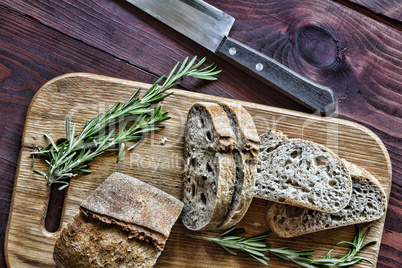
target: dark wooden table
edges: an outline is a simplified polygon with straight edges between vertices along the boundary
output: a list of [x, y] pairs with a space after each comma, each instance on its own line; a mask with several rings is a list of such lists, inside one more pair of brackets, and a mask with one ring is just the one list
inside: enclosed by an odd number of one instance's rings
[[[215, 62], [223, 72], [217, 82], [209, 83], [190, 79], [183, 82], [180, 88], [203, 93], [248, 101], [310, 113], [312, 112], [270, 87], [265, 85], [122, 0], [104, 0], [88, 1], [80, 0], [58, 1], [32, 0], [1, 0], [0, 5], [0, 170], [0, 266], [5, 266], [4, 241], [26, 112], [33, 97], [41, 86], [54, 77], [71, 72], [88, 72], [150, 83], [163, 74], [167, 74], [173, 65], [187, 56], [207, 56], [209, 63]], [[332, 88], [337, 100], [337, 111], [329, 116], [353, 121], [365, 126], [379, 136], [386, 146], [391, 157], [393, 177], [392, 188], [379, 257], [378, 267], [402, 267], [402, 226], [401, 222], [402, 200], [402, 22], [402, 3], [398, 0], [363, 1], [293, 0], [280, 1], [276, 0], [252, 1], [225, 0], [209, 2], [237, 19], [230, 36], [279, 61], [311, 80]], [[324, 37], [332, 36], [335, 42], [337, 57], [331, 58], [326, 53], [329, 44]], [[297, 47], [297, 36], [319, 41], [305, 42]]]

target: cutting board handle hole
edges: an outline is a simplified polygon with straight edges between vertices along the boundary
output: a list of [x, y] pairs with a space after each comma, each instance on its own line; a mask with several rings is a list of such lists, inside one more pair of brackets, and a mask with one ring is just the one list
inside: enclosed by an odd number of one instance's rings
[[67, 192], [69, 187], [64, 188], [63, 190], [59, 190], [60, 184], [52, 184], [50, 187], [50, 191], [49, 196], [44, 225], [45, 228], [48, 232], [53, 233], [59, 230], [63, 214], [66, 197]]

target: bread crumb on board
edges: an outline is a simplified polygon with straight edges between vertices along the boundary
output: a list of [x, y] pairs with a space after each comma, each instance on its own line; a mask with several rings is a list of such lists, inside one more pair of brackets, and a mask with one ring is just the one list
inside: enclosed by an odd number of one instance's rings
[[160, 145], [161, 143], [161, 145], [165, 145], [165, 144], [167, 140], [167, 139], [165, 136], [161, 141]]

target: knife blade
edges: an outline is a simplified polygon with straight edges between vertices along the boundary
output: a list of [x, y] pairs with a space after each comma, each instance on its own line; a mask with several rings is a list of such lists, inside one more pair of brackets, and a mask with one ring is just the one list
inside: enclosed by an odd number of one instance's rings
[[284, 65], [230, 37], [229, 33], [234, 23], [235, 19], [231, 16], [203, 1], [199, 0], [125, 0], [167, 25], [204, 47], [230, 62], [256, 78], [270, 86], [274, 85], [278, 89], [296, 101], [309, 108], [322, 114], [329, 114], [335, 111], [336, 103], [333, 92], [330, 88], [315, 83], [300, 75]]

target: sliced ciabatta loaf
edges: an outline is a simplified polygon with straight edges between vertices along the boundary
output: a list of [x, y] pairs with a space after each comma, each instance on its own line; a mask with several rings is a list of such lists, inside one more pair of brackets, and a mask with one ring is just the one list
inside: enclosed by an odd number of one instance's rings
[[229, 228], [237, 224], [243, 217], [246, 213], [252, 201], [254, 194], [254, 190], [256, 170], [256, 163], [258, 162], [259, 142], [259, 137], [252, 118], [246, 109], [239, 104], [228, 102], [223, 103], [219, 103], [226, 113], [229, 119], [232, 129], [236, 136], [236, 145], [233, 151], [233, 154], [236, 165], [236, 177], [234, 187], [234, 191], [230, 207], [223, 220], [219, 225], [218, 228]]
[[360, 168], [353, 164], [345, 162], [352, 175], [353, 185], [353, 190], [349, 204], [339, 212], [332, 214], [315, 211], [278, 203], [270, 202], [267, 206], [267, 222], [270, 227], [271, 231], [282, 237], [292, 237], [305, 234], [338, 227], [372, 221], [376, 220], [382, 217], [385, 213], [387, 205], [387, 199], [384, 191], [377, 179], [364, 169]]
[[209, 103], [201, 102], [193, 104], [189, 111], [185, 129], [184, 145], [183, 200], [184, 205], [182, 221], [187, 228], [193, 230], [207, 230], [216, 229], [221, 222], [228, 211], [232, 199], [236, 174], [236, 167], [232, 151], [235, 147], [236, 143], [236, 138], [231, 127], [228, 117], [222, 107], [215, 103]]
[[302, 207], [329, 213], [334, 213], [339, 211], [347, 205], [351, 195], [352, 187], [352, 183], [350, 175], [345, 165], [337, 155], [328, 148], [319, 144], [310, 141], [299, 139], [289, 139], [281, 133], [270, 131], [261, 136], [259, 159], [257, 166], [256, 186], [255, 191], [258, 196], [271, 201]]

